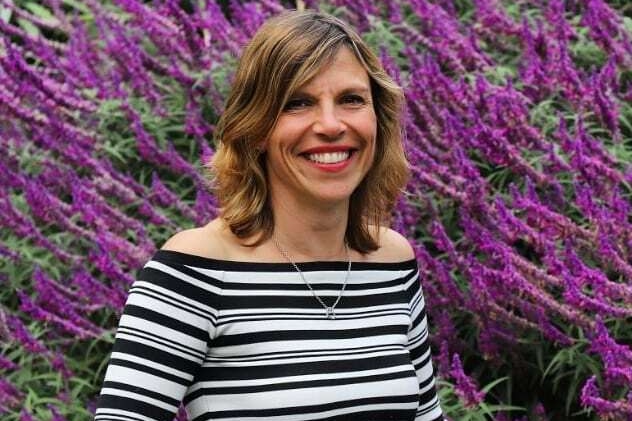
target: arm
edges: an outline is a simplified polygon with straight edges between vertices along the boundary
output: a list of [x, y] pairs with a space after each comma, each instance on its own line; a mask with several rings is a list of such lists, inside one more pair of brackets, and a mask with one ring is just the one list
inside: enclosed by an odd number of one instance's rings
[[[408, 349], [418, 378], [420, 390], [419, 404], [415, 421], [439, 421], [444, 419], [436, 391], [434, 370], [432, 365], [424, 298], [418, 270], [414, 270], [407, 278], [405, 287], [409, 301], [409, 306], [411, 314], [411, 322], [408, 333]], [[389, 259], [396, 261], [404, 261], [414, 259], [416, 255], [407, 239], [393, 230], [386, 229], [381, 233], [382, 243]]]
[[409, 295], [411, 298], [409, 305], [411, 312], [411, 324], [408, 334], [408, 349], [418, 378], [420, 390], [419, 405], [415, 421], [438, 421], [443, 419], [442, 412], [436, 391], [435, 382], [435, 373], [432, 365], [424, 298], [419, 278], [419, 273], [417, 270], [407, 284]]
[[143, 267], [131, 288], [118, 328], [112, 352], [97, 407], [95, 421], [173, 420], [184, 395], [202, 362], [212, 335], [216, 318], [216, 288], [210, 283], [198, 280], [187, 267], [159, 259], [152, 259]]

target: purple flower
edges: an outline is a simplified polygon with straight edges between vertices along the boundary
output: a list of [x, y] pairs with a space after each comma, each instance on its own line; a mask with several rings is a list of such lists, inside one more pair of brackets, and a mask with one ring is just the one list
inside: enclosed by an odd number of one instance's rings
[[33, 337], [28, 329], [17, 316], [9, 315], [7, 317], [7, 325], [11, 334], [11, 338], [15, 340], [23, 346], [30, 353], [42, 354], [47, 352], [47, 348], [40, 341]]
[[592, 408], [603, 419], [620, 419], [622, 420], [630, 418], [630, 414], [632, 414], [632, 404], [623, 400], [615, 401], [611, 401], [601, 397], [596, 384], [596, 376], [593, 376], [588, 379], [582, 388], [580, 399], [583, 406]]
[[5, 379], [0, 379], [0, 414], [10, 411], [10, 409], [20, 404], [21, 400], [23, 397], [23, 393], [16, 388], [12, 383]]
[[466, 407], [474, 407], [481, 403], [484, 399], [485, 393], [479, 390], [473, 379], [464, 372], [459, 355], [455, 353], [452, 358], [450, 373], [450, 375], [455, 381], [455, 391]]
[[19, 421], [35, 421], [31, 413], [25, 408], [23, 408], [20, 413], [20, 416]]

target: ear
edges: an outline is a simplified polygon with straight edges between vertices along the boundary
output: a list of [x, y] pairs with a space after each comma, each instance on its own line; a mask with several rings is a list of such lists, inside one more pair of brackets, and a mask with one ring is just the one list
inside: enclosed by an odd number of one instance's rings
[[255, 148], [258, 153], [260, 154], [266, 152], [267, 144], [267, 140], [262, 140], [255, 144]]

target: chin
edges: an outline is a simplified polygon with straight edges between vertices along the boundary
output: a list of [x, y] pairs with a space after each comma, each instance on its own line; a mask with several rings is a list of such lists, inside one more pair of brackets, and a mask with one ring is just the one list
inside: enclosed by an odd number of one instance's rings
[[335, 192], [322, 192], [319, 194], [314, 195], [318, 203], [335, 205], [349, 202], [350, 199], [353, 192], [353, 190], [346, 192], [342, 192], [339, 190]]

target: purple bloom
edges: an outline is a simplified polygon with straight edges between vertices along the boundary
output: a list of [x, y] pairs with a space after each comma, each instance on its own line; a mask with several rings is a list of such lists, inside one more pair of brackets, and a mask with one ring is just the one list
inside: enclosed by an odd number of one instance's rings
[[32, 415], [27, 409], [23, 408], [20, 413], [20, 416], [19, 421], [35, 421]]
[[[68, 367], [65, 361], [64, 355], [58, 352], [52, 356], [50, 361], [52, 367], [55, 371], [60, 373], [65, 380], [69, 379], [75, 374]], [[54, 418], [55, 420], [60, 419], [64, 419], [62, 418]]]
[[10, 410], [20, 404], [21, 400], [23, 397], [23, 393], [16, 388], [12, 383], [5, 379], [0, 379], [0, 414], [10, 411]]
[[623, 400], [617, 401], [611, 401], [601, 397], [596, 384], [596, 376], [593, 376], [587, 380], [582, 389], [580, 399], [583, 406], [592, 408], [603, 419], [622, 419], [620, 420], [629, 419], [629, 415], [632, 414], [632, 404]]
[[466, 407], [474, 407], [481, 403], [484, 399], [485, 393], [479, 390], [475, 382], [464, 372], [459, 355], [455, 353], [452, 358], [450, 373], [450, 375], [455, 381], [455, 391]]
[[[0, 370], [15, 370], [20, 367], [12, 361], [5, 357], [0, 355]], [[8, 340], [8, 331], [6, 335], [7, 337]], [[6, 326], [5, 329], [7, 329]]]
[[31, 333], [28, 329], [17, 316], [7, 315], [7, 325], [12, 338], [22, 345], [30, 353], [42, 354], [47, 352], [46, 348], [40, 341], [33, 337]]

